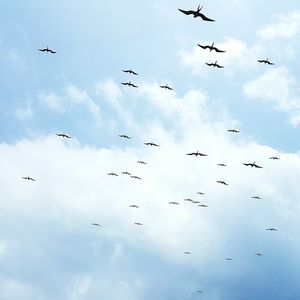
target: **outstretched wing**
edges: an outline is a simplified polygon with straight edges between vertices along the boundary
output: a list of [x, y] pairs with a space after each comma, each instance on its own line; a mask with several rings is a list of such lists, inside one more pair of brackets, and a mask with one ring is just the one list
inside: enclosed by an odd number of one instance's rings
[[193, 14], [191, 15], [195, 14], [195, 11], [191, 10], [185, 11], [187, 10], [178, 9], [178, 10], [186, 15], [190, 15]]
[[49, 48], [49, 52], [53, 54], [57, 53], [57, 52], [50, 49]]
[[131, 84], [132, 87], [137, 88], [139, 87], [133, 84]]
[[211, 66], [215, 65], [212, 63], [206, 63], [206, 65]]
[[204, 49], [210, 48], [210, 46], [206, 45], [205, 46], [198, 44], [197, 43], [198, 46]]
[[221, 50], [219, 49], [214, 47], [213, 49], [217, 52], [219, 53], [223, 53], [227, 51]]
[[130, 72], [134, 75], [138, 75], [139, 74], [133, 71]]
[[208, 21], [215, 22], [215, 20], [209, 18], [204, 15], [205, 14], [199, 13], [199, 15], [204, 21]]
[[272, 65], [274, 65], [274, 63], [272, 63], [268, 61], [267, 60], [267, 64]]
[[264, 60], [256, 60], [260, 63], [264, 63], [266, 61]]
[[40, 51], [44, 52], [48, 49], [37, 49]]
[[217, 68], [224, 68], [224, 66], [223, 66], [216, 64]]

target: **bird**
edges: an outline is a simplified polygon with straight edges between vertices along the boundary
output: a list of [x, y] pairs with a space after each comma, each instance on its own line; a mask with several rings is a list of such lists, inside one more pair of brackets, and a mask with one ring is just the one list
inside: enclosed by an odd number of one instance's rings
[[147, 142], [143, 144], [146, 144], [144, 145], [152, 146], [159, 147], [159, 145], [152, 142]]
[[214, 63], [206, 63], [206, 65], [215, 67], [220, 68], [224, 68], [224, 66], [219, 65], [216, 60]]
[[91, 225], [95, 226], [99, 226], [100, 228], [101, 225], [97, 223], [91, 223]]
[[57, 53], [57, 52], [52, 50], [48, 48], [48, 45], [47, 48], [39, 49], [38, 50], [42, 52], [49, 52], [53, 54]]
[[226, 258], [226, 260], [230, 261], [234, 260], [231, 258]]
[[219, 180], [215, 182], [225, 185], [229, 185], [223, 180]]
[[253, 196], [250, 198], [255, 199], [260, 199], [258, 200], [263, 199], [261, 197], [257, 196]]
[[144, 165], [147, 164], [146, 162], [142, 161], [138, 160], [140, 161], [137, 161], [137, 163], [144, 164]]
[[193, 200], [189, 198], [185, 198], [184, 201], [187, 201], [192, 202]]
[[119, 175], [113, 172], [109, 172], [111, 173], [107, 173], [107, 175], [114, 176], [119, 176]]
[[170, 202], [169, 203], [169, 204], [178, 205], [180, 204], [177, 202], [172, 201]]
[[222, 166], [223, 167], [228, 166], [226, 164], [220, 163], [216, 165], [218, 166]]
[[196, 200], [192, 200], [194, 201], [190, 201], [195, 204], [201, 203], [200, 202]]
[[142, 180], [142, 178], [138, 176], [133, 175], [129, 177], [132, 177], [130, 178]]
[[197, 205], [200, 207], [206, 207], [204, 208], [208, 207], [208, 206], [204, 204]]
[[144, 224], [137, 222], [136, 222], [133, 224], [140, 226]]
[[139, 206], [132, 204], [134, 205], [129, 205], [129, 207], [135, 208], [139, 208]]
[[264, 168], [260, 166], [255, 163], [255, 161], [252, 163], [243, 163], [243, 165], [247, 166], [251, 166], [252, 169], [252, 167], [259, 168]]
[[276, 156], [271, 156], [273, 157], [269, 157], [269, 159], [275, 160], [279, 160], [280, 158]]
[[234, 129], [229, 129], [226, 131], [234, 133], [238, 133], [241, 131]]
[[204, 293], [204, 291], [200, 290], [195, 291], [198, 293]]
[[125, 134], [121, 134], [120, 136], [119, 134], [119, 137], [127, 139], [131, 139], [131, 137], [129, 137], [129, 136]]
[[264, 256], [260, 253], [257, 253], [254, 255], [259, 256]]
[[265, 230], [270, 231], [278, 231], [278, 229], [272, 228], [268, 228]]
[[197, 152], [188, 153], [185, 155], [191, 155], [189, 156], [194, 155], [197, 157], [198, 156], [209, 156], [206, 154], [200, 153], [197, 149]]
[[220, 50], [214, 46], [214, 42], [213, 41], [212, 45], [204, 45], [206, 46], [198, 44], [197, 45], [203, 49], [209, 49], [211, 53], [212, 49], [213, 50], [220, 53], [226, 52], [227, 51]]
[[131, 69], [127, 69], [125, 70], [121, 70], [125, 73], [129, 73], [130, 74], [137, 75], [139, 74], [135, 72]]
[[202, 192], [197, 192], [197, 194], [204, 195], [206, 194]]
[[184, 254], [191, 254], [191, 252], [185, 251]]
[[27, 176], [26, 177], [23, 177], [21, 178], [29, 181], [37, 181], [31, 177]]
[[204, 15], [205, 14], [200, 13], [201, 9], [202, 11], [203, 6], [199, 7], [201, 6], [199, 5], [196, 11], [190, 10], [177, 9], [179, 10], [179, 11], [186, 15], [193, 15], [195, 19], [196, 18], [199, 17], [203, 19], [201, 20], [207, 21], [214, 22], [215, 20], [209, 18]]
[[132, 174], [126, 171], [123, 172], [121, 172], [121, 174], [130, 175]]
[[121, 82], [122, 85], [127, 85], [131, 87], [138, 88], [138, 86], [131, 83], [131, 81], [127, 82]]
[[63, 133], [56, 133], [57, 136], [70, 139], [72, 137], [68, 135]]
[[256, 60], [260, 63], [262, 63], [270, 65], [274, 65], [274, 63], [271, 63], [269, 60], [269, 59], [264, 60], [264, 59], [260, 60]]
[[174, 89], [172, 88], [167, 85], [160, 85], [160, 87], [165, 89], [172, 90]]

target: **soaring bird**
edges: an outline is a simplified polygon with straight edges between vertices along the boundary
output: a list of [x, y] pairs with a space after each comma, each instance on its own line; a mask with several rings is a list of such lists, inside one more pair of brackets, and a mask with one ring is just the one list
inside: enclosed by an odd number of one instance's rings
[[264, 59], [260, 60], [256, 60], [260, 63], [262, 63], [270, 65], [274, 65], [274, 63], [272, 63], [268, 60], [270, 59], [262, 60]]
[[132, 177], [130, 178], [142, 180], [142, 178], [138, 176], [133, 175], [129, 177]]
[[91, 223], [91, 225], [96, 226], [102, 226], [100, 224], [96, 223]]
[[213, 50], [220, 53], [226, 52], [227, 51], [220, 50], [214, 46], [214, 42], [213, 41], [212, 45], [204, 45], [196, 44], [203, 49], [209, 49], [211, 53], [212, 49]]
[[21, 178], [29, 181], [37, 181], [31, 177], [27, 176], [26, 177], [23, 177]]
[[230, 261], [234, 260], [231, 258], [226, 258], [226, 260]]
[[139, 87], [131, 83], [131, 81], [127, 82], [121, 82], [122, 85], [126, 85], [132, 87], [137, 88]]
[[168, 204], [179, 205], [179, 203], [174, 201], [170, 201], [172, 202], [168, 202], [170, 203]]
[[138, 160], [140, 161], [137, 161], [137, 163], [144, 164], [144, 165], [147, 164], [146, 162], [142, 161]]
[[57, 133], [56, 135], [60, 137], [66, 138], [70, 139], [72, 137], [68, 135], [63, 133]]
[[261, 200], [262, 198], [258, 196], [253, 196], [250, 198], [255, 199]]
[[274, 156], [268, 158], [274, 160], [279, 160], [281, 158]]
[[227, 167], [226, 166], [228, 165], [221, 163], [217, 164], [217, 166]]
[[152, 146], [159, 147], [159, 145], [152, 142], [147, 142], [143, 144], [146, 144], [144, 145]]
[[129, 205], [129, 207], [135, 208], [139, 208], [139, 206], [132, 204], [134, 205]]
[[164, 89], [173, 90], [173, 88], [172, 88], [167, 85], [160, 85], [160, 87]]
[[121, 70], [125, 73], [129, 73], [130, 74], [137, 75], [139, 74], [135, 72], [131, 69], [127, 69], [125, 70]]
[[140, 226], [144, 224], [137, 222], [136, 222], [133, 224]]
[[225, 185], [229, 185], [223, 180], [219, 180], [215, 182]]
[[127, 171], [123, 171], [125, 172], [121, 172], [121, 174], [130, 175], [132, 174]]
[[278, 231], [278, 229], [272, 228], [268, 228], [265, 230], [270, 231]]
[[185, 198], [184, 201], [192, 202], [193, 200], [189, 198]]
[[216, 60], [214, 63], [206, 63], [206, 65], [215, 67], [220, 68], [224, 68], [224, 66], [219, 65]]
[[191, 254], [191, 252], [185, 251], [184, 254]]
[[241, 131], [234, 129], [229, 129], [226, 131], [234, 133], [238, 133]]
[[190, 10], [187, 11], [187, 10], [178, 9], [178, 10], [186, 15], [193, 15], [195, 19], [196, 18], [199, 17], [203, 19], [201, 20], [208, 21], [214, 22], [215, 20], [209, 18], [204, 15], [205, 14], [200, 13], [201, 9], [202, 11], [203, 6], [199, 7], [201, 6], [199, 5], [196, 11]]
[[204, 291], [200, 290], [195, 291], [198, 293], [204, 293]]
[[197, 194], [204, 195], [206, 194], [202, 192], [197, 192]]
[[252, 169], [252, 167], [259, 168], [264, 168], [260, 166], [255, 163], [255, 161], [252, 163], [243, 163], [243, 165], [248, 166], [250, 166]]
[[195, 204], [201, 203], [200, 202], [196, 200], [192, 200], [194, 201], [190, 201]]
[[191, 155], [189, 156], [194, 155], [197, 157], [198, 156], [209, 156], [206, 154], [200, 153], [197, 149], [197, 152], [188, 153], [185, 155]]
[[257, 253], [254, 255], [259, 256], [264, 256], [260, 253]]
[[49, 52], [53, 54], [58, 52], [52, 50], [48, 48], [48, 45], [47, 48], [39, 49], [38, 50], [42, 52]]
[[120, 136], [119, 134], [119, 137], [127, 139], [131, 139], [131, 137], [130, 137], [125, 134], [121, 134]]
[[111, 173], [107, 173], [107, 175], [114, 176], [119, 176], [119, 175], [113, 172], [109, 172]]
[[197, 205], [200, 207], [204, 207], [204, 208], [208, 207], [208, 206], [204, 204]]

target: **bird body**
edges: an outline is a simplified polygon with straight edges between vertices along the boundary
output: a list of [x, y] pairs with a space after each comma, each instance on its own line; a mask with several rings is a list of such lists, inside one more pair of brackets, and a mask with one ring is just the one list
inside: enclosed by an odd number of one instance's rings
[[130, 74], [137, 75], [139, 74], [135, 72], [131, 69], [127, 69], [125, 70], [121, 70], [125, 73], [129, 73]]
[[195, 155], [196, 157], [199, 156], [209, 156], [206, 154], [200, 153], [197, 149], [197, 152], [188, 153], [185, 155], [190, 155], [188, 156]]
[[270, 157], [269, 159], [275, 160], [279, 160], [281, 158], [274, 156]]
[[207, 21], [213, 22], [216, 21], [207, 17], [199, 11], [201, 11], [203, 7], [204, 6], [200, 7], [200, 5], [199, 5], [196, 11], [192, 10], [189, 10], [177, 9], [181, 12], [186, 15], [193, 15], [194, 18], [200, 17], [202, 20]]
[[127, 175], [131, 175], [132, 174], [126, 171], [120, 173]]
[[229, 129], [226, 131], [234, 133], [238, 133], [241, 131], [234, 129]]
[[56, 135], [60, 137], [66, 138], [70, 139], [72, 137], [64, 133], [57, 133]]
[[159, 147], [159, 145], [152, 142], [147, 142], [143, 144], [146, 144], [144, 145], [152, 146]]
[[222, 53], [227, 51], [220, 50], [214, 46], [214, 43], [211, 44], [213, 45], [204, 45], [196, 44], [203, 49], [209, 49], [211, 53], [212, 49], [213, 50], [216, 52]]
[[278, 229], [272, 228], [268, 228], [265, 230], [270, 231], [278, 231]]
[[119, 137], [127, 139], [131, 139], [131, 137], [129, 137], [129, 136], [125, 134], [121, 134], [120, 136], [119, 134]]
[[138, 86], [133, 84], [129, 81], [130, 82], [121, 82], [122, 85], [126, 85], [130, 87], [138, 88]]
[[142, 178], [138, 176], [133, 175], [129, 177], [132, 177], [130, 178], [142, 180]]
[[215, 182], [225, 185], [229, 185], [223, 180], [219, 180]]
[[219, 68], [224, 68], [224, 66], [218, 64], [216, 60], [214, 63], [206, 63], [206, 65]]
[[106, 175], [115, 176], [119, 176], [119, 175], [113, 172], [111, 172]]
[[264, 59], [260, 60], [256, 60], [260, 63], [262, 63], [270, 65], [274, 65], [274, 63], [271, 63], [269, 60], [269, 59], [264, 60]]
[[216, 165], [219, 166], [226, 167], [228, 165], [221, 163]]
[[208, 207], [208, 206], [204, 204], [197, 205], [200, 207], [206, 207], [204, 208]]
[[31, 177], [27, 176], [26, 177], [23, 177], [21, 178], [29, 181], [37, 181]]
[[250, 198], [255, 199], [260, 199], [258, 200], [263, 199], [261, 197], [257, 196], [253, 196]]
[[129, 207], [135, 208], [139, 208], [139, 206], [132, 204], [134, 205], [129, 205]]
[[38, 50], [42, 52], [49, 52], [53, 54], [57, 53], [57, 52], [52, 50], [48, 48], [48, 45], [47, 48], [39, 49]]
[[248, 166], [252, 167], [251, 168], [255, 167], [256, 168], [264, 168], [260, 166], [255, 163], [255, 161], [252, 163], [243, 163], [243, 165]]
[[137, 222], [136, 222], [133, 224], [140, 226], [144, 224]]
[[160, 85], [160, 87], [164, 89], [173, 90], [173, 88], [172, 88], [167, 85]]

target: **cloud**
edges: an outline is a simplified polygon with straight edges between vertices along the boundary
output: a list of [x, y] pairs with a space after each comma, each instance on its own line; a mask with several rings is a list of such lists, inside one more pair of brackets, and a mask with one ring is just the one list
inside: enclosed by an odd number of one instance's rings
[[295, 126], [299, 125], [300, 121], [300, 107], [298, 91], [299, 91], [299, 87], [297, 82], [295, 78], [291, 75], [289, 70], [285, 67], [277, 67], [266, 71], [263, 75], [259, 76], [259, 77], [248, 82], [244, 86], [244, 92], [247, 97], [260, 100], [261, 101], [269, 103], [273, 106], [274, 109], [284, 112], [288, 114], [290, 123]]
[[31, 103], [28, 102], [25, 107], [21, 108], [17, 108], [15, 111], [15, 117], [20, 121], [28, 120], [32, 119], [33, 115], [34, 115], [34, 111], [33, 111]]

